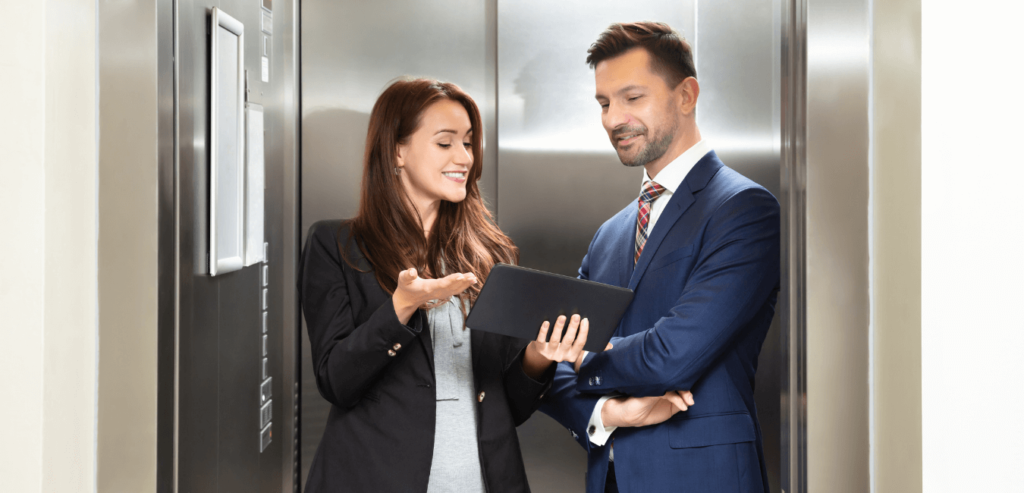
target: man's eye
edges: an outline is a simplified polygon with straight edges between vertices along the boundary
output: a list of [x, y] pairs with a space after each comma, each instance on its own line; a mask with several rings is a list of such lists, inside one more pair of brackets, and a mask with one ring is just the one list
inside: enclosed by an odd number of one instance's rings
[[633, 96], [635, 97], [631, 97], [627, 100], [631, 101], [634, 101], [642, 97], [643, 96]]
[[602, 109], [607, 109], [609, 106], [609, 104], [605, 103], [600, 105]]

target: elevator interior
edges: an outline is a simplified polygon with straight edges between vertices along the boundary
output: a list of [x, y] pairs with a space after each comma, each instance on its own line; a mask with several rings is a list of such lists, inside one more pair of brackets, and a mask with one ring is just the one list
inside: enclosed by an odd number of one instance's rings
[[[435, 77], [457, 83], [477, 100], [484, 117], [483, 194], [500, 225], [520, 247], [523, 265], [573, 276], [598, 225], [637, 197], [641, 174], [622, 166], [607, 142], [593, 95], [593, 73], [584, 62], [588, 45], [611, 22], [653, 19], [667, 22], [685, 35], [693, 47], [701, 89], [697, 120], [705, 137], [726, 163], [780, 196], [780, 68], [782, 0], [717, 2], [699, 0], [565, 3], [461, 0], [443, 3], [402, 0], [388, 4], [333, 0], [159, 0], [157, 9], [160, 171], [158, 491], [300, 491], [330, 408], [316, 390], [295, 288], [295, 270], [305, 230], [319, 219], [352, 217], [356, 210], [368, 113], [387, 82], [402, 75]], [[214, 51], [215, 10], [237, 21], [225, 42], [241, 32], [240, 89], [234, 95], [263, 117], [263, 129], [235, 143], [251, 145], [262, 136], [265, 259], [211, 276], [218, 254], [211, 249], [221, 195], [213, 178], [218, 159], [217, 100], [224, 100], [215, 82], [224, 49]], [[539, 413], [518, 430], [533, 491], [578, 491], [582, 486], [586, 457], [563, 428]], [[778, 491], [784, 463], [780, 410], [783, 358], [777, 316], [760, 355], [756, 397], [772, 489]]]
[[[481, 189], [500, 226], [521, 248], [521, 265], [574, 276], [598, 225], [637, 197], [642, 172], [621, 166], [601, 126], [599, 106], [593, 100], [593, 73], [584, 62], [588, 45], [613, 21], [659, 20], [669, 23], [686, 37], [693, 47], [701, 91], [697, 116], [702, 133], [725, 163], [780, 196], [781, 1], [739, 0], [725, 3], [699, 0], [629, 2], [453, 1], [444, 4], [407, 0], [385, 4], [344, 0], [308, 0], [301, 8], [302, 170], [302, 231], [320, 219], [352, 217], [357, 209], [365, 137], [371, 106], [390, 80], [404, 75], [433, 77], [457, 83], [477, 100], [482, 112], [485, 136]], [[539, 412], [518, 430], [533, 491], [581, 491], [587, 459], [565, 429]], [[781, 387], [783, 363], [778, 315], [762, 348], [757, 376], [756, 400], [772, 490], [778, 492], [782, 473]], [[305, 476], [323, 430], [330, 405], [318, 395], [310, 365], [309, 346], [303, 328], [301, 386], [301, 481]]]

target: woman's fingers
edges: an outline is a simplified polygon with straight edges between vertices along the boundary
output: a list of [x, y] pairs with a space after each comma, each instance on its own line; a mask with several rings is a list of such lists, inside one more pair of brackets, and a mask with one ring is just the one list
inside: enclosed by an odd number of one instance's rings
[[559, 343], [562, 338], [562, 334], [566, 318], [563, 316], [559, 316], [556, 320], [552, 334], [549, 340], [552, 343]]
[[580, 356], [586, 343], [589, 331], [589, 319], [583, 318], [579, 323], [579, 330], [576, 335], [566, 359], [568, 361], [576, 361]]
[[547, 343], [547, 336], [549, 329], [550, 325], [548, 321], [544, 321], [541, 326], [537, 338], [537, 342], [542, 343]]
[[560, 361], [570, 360], [566, 357], [571, 353], [573, 342], [577, 336], [580, 323], [580, 316], [575, 314], [570, 317], [568, 326], [565, 335], [564, 335], [556, 353]]
[[410, 268], [399, 273], [398, 280], [398, 285], [407, 285], [413, 282], [416, 278], [416, 268]]

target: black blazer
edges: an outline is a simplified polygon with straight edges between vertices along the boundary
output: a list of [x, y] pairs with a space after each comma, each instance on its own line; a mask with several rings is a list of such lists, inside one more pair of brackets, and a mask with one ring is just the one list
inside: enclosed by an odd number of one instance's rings
[[[390, 296], [380, 287], [370, 265], [351, 238], [347, 221], [320, 221], [311, 227], [302, 256], [299, 283], [303, 310], [308, 328], [315, 377], [320, 394], [332, 404], [323, 437], [312, 462], [305, 492], [426, 492], [432, 459], [436, 405], [432, 345], [424, 311], [418, 310], [407, 326], [398, 321]], [[551, 386], [555, 365], [537, 382], [527, 376], [521, 368], [526, 341], [479, 331], [470, 332], [477, 406], [478, 444], [487, 492], [523, 492], [529, 489], [515, 427], [524, 422], [539, 406], [541, 397]], [[343, 261], [341, 249], [358, 269]]]

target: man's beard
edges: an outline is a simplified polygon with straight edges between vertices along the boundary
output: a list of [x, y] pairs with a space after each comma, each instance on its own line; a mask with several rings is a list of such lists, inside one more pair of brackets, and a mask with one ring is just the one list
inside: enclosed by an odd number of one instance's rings
[[668, 132], [661, 136], [656, 136], [652, 139], [647, 139], [648, 131], [646, 126], [626, 128], [615, 132], [613, 139], [617, 139], [618, 136], [631, 134], [632, 133], [643, 134], [647, 142], [643, 148], [631, 159], [626, 158], [620, 153], [618, 153], [621, 163], [628, 167], [635, 167], [644, 166], [649, 163], [662, 157], [667, 151], [673, 142], [676, 131], [675, 126]]

